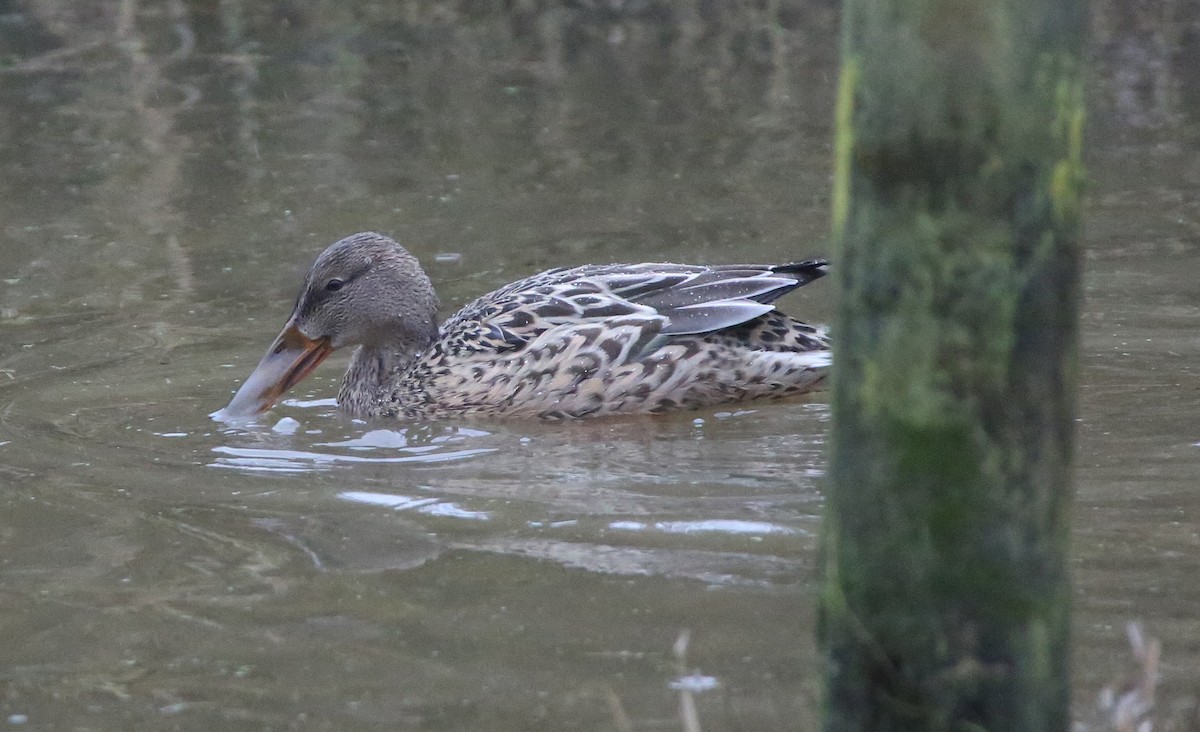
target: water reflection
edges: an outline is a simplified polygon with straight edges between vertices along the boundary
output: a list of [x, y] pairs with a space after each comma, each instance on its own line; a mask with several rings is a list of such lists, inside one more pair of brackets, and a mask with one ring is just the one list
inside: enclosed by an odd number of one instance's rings
[[657, 522], [653, 524], [633, 521], [617, 521], [609, 524], [610, 529], [633, 531], [659, 531], [667, 533], [686, 534], [710, 532], [758, 536], [770, 534], [793, 534], [802, 530], [794, 528], [762, 522], [731, 520], [697, 520], [689, 521]]
[[486, 520], [491, 516], [487, 511], [469, 511], [455, 503], [442, 501], [436, 498], [424, 497], [419, 498], [394, 494], [354, 491], [346, 491], [336, 495], [340, 499], [364, 504], [388, 507], [396, 511], [407, 511], [411, 510], [432, 516], [472, 520]]

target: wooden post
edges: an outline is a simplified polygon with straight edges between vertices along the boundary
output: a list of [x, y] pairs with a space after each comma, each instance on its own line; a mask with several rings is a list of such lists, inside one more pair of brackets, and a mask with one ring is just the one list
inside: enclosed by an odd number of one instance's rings
[[1066, 553], [1075, 388], [1080, 256], [1078, 224], [1082, 169], [1084, 0], [845, 0], [842, 68], [837, 113], [834, 225], [841, 299], [835, 334], [829, 491], [822, 544], [824, 573], [820, 633], [826, 660], [825, 730], [972, 730], [1033, 732], [1068, 729], [1068, 587]]

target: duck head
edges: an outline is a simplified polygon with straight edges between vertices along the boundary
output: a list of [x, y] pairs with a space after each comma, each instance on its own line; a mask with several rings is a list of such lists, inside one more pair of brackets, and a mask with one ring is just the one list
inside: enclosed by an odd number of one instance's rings
[[245, 381], [226, 407], [213, 415], [219, 418], [244, 418], [266, 411], [287, 391], [308, 376], [331, 352], [352, 345], [384, 355], [389, 361], [397, 355], [411, 355], [431, 343], [437, 334], [436, 313], [439, 304], [431, 283], [414, 256], [389, 237], [372, 232], [362, 232], [337, 241], [319, 255], [307, 273], [289, 319], [254, 371]]

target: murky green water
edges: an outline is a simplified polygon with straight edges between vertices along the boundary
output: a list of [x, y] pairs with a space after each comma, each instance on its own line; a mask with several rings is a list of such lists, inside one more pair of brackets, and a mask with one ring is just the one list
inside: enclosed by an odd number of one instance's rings
[[[325, 367], [257, 428], [234, 429], [209, 421], [281, 326], [302, 270], [328, 241], [368, 227], [395, 235], [425, 262], [448, 312], [477, 294], [546, 266], [622, 260], [777, 261], [824, 253], [837, 15], [832, 2], [785, 3], [778, 16], [749, 9], [485, 12], [485, 5], [45, 2], [28, 1], [0, 16], [0, 329], [0, 726], [35, 729], [414, 729], [447, 730], [679, 729], [677, 678], [694, 672], [704, 730], [811, 730], [819, 675], [813, 633], [825, 404], [820, 400], [716, 412], [566, 425], [515, 423], [366, 424], [339, 418], [330, 405], [342, 362]], [[1123, 624], [1138, 618], [1165, 643], [1162, 695], [1174, 709], [1188, 704], [1200, 678], [1199, 608], [1200, 323], [1200, 78], [1187, 62], [1197, 22], [1178, 8], [1149, 20], [1101, 3], [1097, 15], [1085, 345], [1075, 542], [1079, 705], [1127, 668]], [[821, 281], [785, 302], [787, 310], [821, 322], [831, 314], [832, 285]], [[671, 648], [685, 629], [691, 640], [682, 667]]]

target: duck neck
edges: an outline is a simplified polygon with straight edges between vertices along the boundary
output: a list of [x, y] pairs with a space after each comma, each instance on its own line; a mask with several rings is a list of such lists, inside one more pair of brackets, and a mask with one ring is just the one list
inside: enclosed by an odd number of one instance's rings
[[351, 416], [358, 417], [370, 416], [373, 406], [386, 396], [383, 392], [395, 382], [396, 376], [412, 362], [421, 348], [403, 348], [391, 344], [384, 346], [361, 346], [356, 349], [343, 379], [337, 400], [339, 408]]

